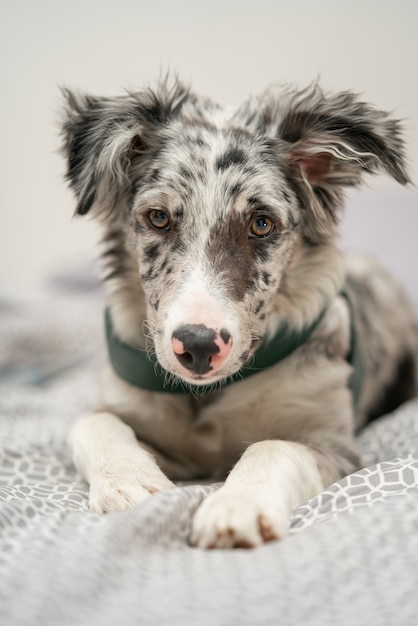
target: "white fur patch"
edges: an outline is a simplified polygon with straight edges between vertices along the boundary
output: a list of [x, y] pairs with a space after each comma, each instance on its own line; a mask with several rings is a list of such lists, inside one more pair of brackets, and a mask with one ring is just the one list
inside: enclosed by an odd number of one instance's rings
[[322, 480], [312, 452], [302, 444], [280, 441], [263, 441], [252, 445], [246, 450], [240, 460], [231, 472], [224, 485], [216, 492], [208, 497], [197, 511], [193, 524], [192, 543], [203, 548], [255, 547], [267, 541], [283, 538], [288, 532], [291, 512], [301, 504], [323, 490]]
[[[224, 328], [232, 336], [232, 349], [227, 365], [235, 372], [239, 356], [250, 343], [252, 338], [249, 334], [243, 338], [237, 313], [216, 285], [210, 274], [205, 272], [198, 266], [188, 277], [184, 286], [174, 299], [167, 311], [161, 339], [156, 335], [155, 340], [155, 346], [158, 359], [165, 369], [176, 374], [192, 383], [199, 383], [191, 377], [190, 372], [181, 367], [172, 348], [172, 337], [175, 330], [187, 324], [202, 324], [218, 333]], [[215, 373], [204, 377], [210, 383], [231, 373], [222, 368]]]
[[164, 475], [150, 454], [139, 445], [132, 429], [111, 413], [96, 413], [85, 417], [76, 422], [70, 433], [69, 442], [72, 449], [74, 461], [78, 471], [90, 483], [90, 508], [93, 512], [106, 513], [127, 509], [140, 502], [154, 493], [175, 485]]

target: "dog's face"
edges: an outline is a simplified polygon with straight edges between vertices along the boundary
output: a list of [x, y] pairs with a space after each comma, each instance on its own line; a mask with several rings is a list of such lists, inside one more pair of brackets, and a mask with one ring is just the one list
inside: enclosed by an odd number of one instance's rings
[[286, 295], [290, 270], [311, 251], [334, 244], [342, 185], [358, 183], [363, 172], [383, 167], [401, 182], [406, 182], [398, 124], [356, 100], [350, 93], [326, 98], [318, 88], [299, 93], [271, 91], [231, 113], [195, 96], [176, 83], [170, 92], [163, 83], [157, 92], [146, 91], [115, 99], [76, 98], [68, 93], [68, 117], [64, 127], [69, 179], [79, 200], [78, 213], [85, 213], [93, 207], [105, 223], [108, 241], [116, 240], [120, 257], [129, 256], [130, 263], [118, 260], [118, 270], [112, 272], [112, 279], [122, 284], [133, 259], [146, 301], [148, 326], [159, 362], [167, 371], [191, 384], [208, 384], [235, 374], [253, 354], [272, 320], [278, 295]]
[[295, 195], [289, 192], [274, 153], [268, 143], [245, 131], [201, 127], [182, 123], [175, 124], [167, 131], [162, 150], [153, 160], [159, 165], [141, 185], [132, 202], [132, 213], [136, 231], [140, 275], [148, 306], [148, 318], [158, 359], [164, 368], [190, 382], [211, 382], [231, 375], [241, 368], [255, 349], [264, 333], [268, 316], [284, 270], [297, 238], [299, 213]]

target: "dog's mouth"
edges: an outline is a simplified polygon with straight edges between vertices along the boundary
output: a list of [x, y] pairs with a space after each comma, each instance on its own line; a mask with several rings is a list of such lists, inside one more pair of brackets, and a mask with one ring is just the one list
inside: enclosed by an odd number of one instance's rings
[[156, 356], [163, 369], [187, 384], [204, 386], [222, 382], [235, 375], [245, 364], [246, 357], [252, 353], [254, 333], [241, 309], [226, 298], [218, 299], [209, 294], [202, 288], [200, 277], [195, 286], [192, 281], [186, 291], [168, 305], [160, 306], [158, 318], [155, 320], [154, 327], [161, 328], [161, 332], [155, 333], [153, 338]]
[[202, 324], [194, 325], [190, 324], [180, 328], [172, 334], [170, 350], [164, 351], [158, 356], [158, 348], [157, 353], [158, 359], [163, 367], [177, 378], [190, 385], [206, 386], [226, 381], [237, 374], [246, 364], [259, 345], [260, 339], [252, 339], [248, 345], [242, 349], [237, 349], [239, 342], [234, 342], [232, 336], [224, 329], [217, 331]]

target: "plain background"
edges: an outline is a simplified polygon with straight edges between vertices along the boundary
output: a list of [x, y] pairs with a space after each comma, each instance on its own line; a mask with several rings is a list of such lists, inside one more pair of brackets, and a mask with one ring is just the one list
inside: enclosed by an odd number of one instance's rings
[[[74, 201], [63, 180], [64, 167], [59, 152], [58, 124], [60, 105], [59, 84], [107, 95], [121, 94], [123, 90], [153, 82], [170, 67], [198, 91], [226, 104], [237, 104], [249, 94], [260, 92], [268, 83], [292, 81], [303, 87], [319, 76], [325, 89], [351, 89], [363, 93], [364, 98], [406, 120], [411, 176], [418, 183], [418, 2], [414, 0], [351, 0], [347, 2], [336, 0], [262, 0], [252, 1], [146, 0], [0, 0], [1, 91], [0, 166], [0, 280], [5, 281], [36, 281], [40, 276], [95, 254], [97, 233], [89, 219], [72, 219]], [[417, 196], [402, 190], [398, 191], [387, 179], [379, 178], [373, 186], [378, 190], [370, 196], [386, 205], [385, 213], [369, 213], [364, 226], [362, 214], [366, 196], [356, 196], [360, 207], [345, 225], [347, 242], [362, 245], [375, 244], [384, 251], [389, 246], [401, 273], [408, 271], [410, 285], [415, 278], [417, 219], [413, 206]], [[408, 204], [406, 211], [390, 204], [395, 197], [394, 204]]]

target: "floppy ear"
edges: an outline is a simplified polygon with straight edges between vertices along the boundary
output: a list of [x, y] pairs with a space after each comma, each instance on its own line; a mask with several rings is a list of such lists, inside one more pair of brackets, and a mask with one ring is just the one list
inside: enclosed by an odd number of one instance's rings
[[376, 110], [369, 105], [358, 100], [350, 91], [327, 96], [316, 84], [301, 92], [288, 92], [280, 102], [278, 114], [279, 122], [276, 132], [280, 140], [280, 149], [287, 167], [289, 179], [296, 189], [302, 205], [306, 210], [306, 226], [305, 235], [315, 243], [320, 241], [336, 230], [332, 227], [338, 221], [337, 208], [341, 205], [344, 186], [356, 186], [363, 180], [364, 174], [385, 171], [403, 185], [410, 182], [405, 167], [404, 145], [401, 136], [401, 124], [384, 112]]
[[171, 117], [177, 115], [189, 91], [177, 82], [169, 89], [165, 80], [159, 86], [157, 91], [148, 90], [114, 98], [103, 98], [82, 94], [74, 93], [67, 89], [62, 90], [65, 101], [65, 117], [62, 127], [63, 142], [62, 151], [67, 160], [66, 177], [75, 193], [77, 200], [76, 214], [84, 215], [94, 208], [111, 210], [123, 193], [130, 189], [130, 175], [133, 167], [138, 165], [143, 156], [152, 152], [158, 144], [158, 131]]

